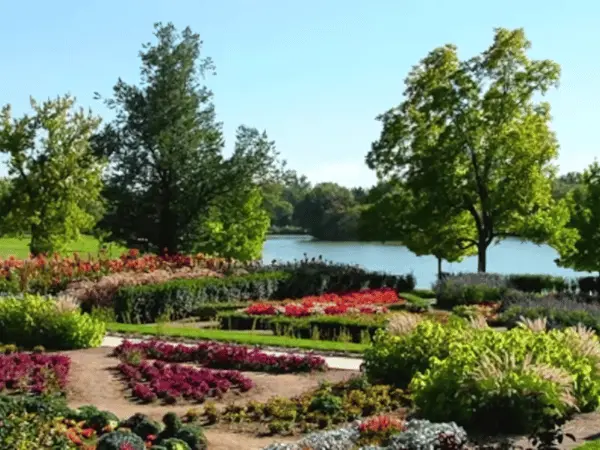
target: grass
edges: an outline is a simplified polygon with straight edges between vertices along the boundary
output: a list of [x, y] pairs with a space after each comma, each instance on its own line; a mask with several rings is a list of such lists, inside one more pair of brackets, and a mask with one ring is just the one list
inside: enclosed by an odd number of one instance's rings
[[[21, 259], [29, 258], [29, 247], [30, 237], [19, 238], [13, 237], [0, 238], [0, 257], [5, 258], [12, 256]], [[65, 251], [60, 253], [65, 255], [69, 255], [75, 252], [79, 253], [83, 258], [89, 254], [96, 256], [100, 248], [98, 240], [91, 236], [82, 236], [76, 241], [72, 242], [67, 245]], [[107, 245], [107, 251], [111, 257], [117, 257], [127, 249], [116, 244], [111, 243]]]
[[234, 331], [179, 327], [166, 324], [162, 325], [150, 324], [125, 324], [112, 322], [107, 324], [107, 331], [145, 335], [149, 335], [165, 337], [176, 337], [201, 340], [209, 340], [241, 344], [266, 346], [321, 351], [336, 351], [361, 353], [369, 346], [364, 344], [291, 338]]

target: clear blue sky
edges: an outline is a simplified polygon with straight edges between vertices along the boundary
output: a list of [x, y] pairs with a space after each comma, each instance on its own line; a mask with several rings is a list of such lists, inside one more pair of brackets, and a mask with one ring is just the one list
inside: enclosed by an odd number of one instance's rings
[[364, 156], [381, 130], [374, 116], [401, 102], [404, 76], [414, 64], [435, 46], [455, 42], [464, 58], [484, 50], [491, 42], [493, 27], [524, 27], [533, 44], [532, 57], [551, 58], [561, 64], [563, 71], [561, 87], [548, 96], [553, 108], [554, 126], [561, 144], [560, 172], [582, 169], [600, 153], [597, 131], [600, 126], [600, 2], [589, 0], [508, 0], [500, 1], [470, 0], [185, 0], [53, 0], [0, 0], [0, 104], [11, 103], [18, 114], [27, 111], [29, 94], [41, 99], [71, 92], [83, 106], [90, 106], [102, 116], [110, 118], [105, 108], [92, 98], [94, 90], [107, 95], [119, 76], [133, 83], [140, 79], [137, 54], [142, 43], [151, 40], [154, 21], [173, 22], [179, 29], [189, 25], [204, 39], [204, 54], [214, 59], [218, 73], [207, 82], [214, 91], [219, 120], [223, 121], [228, 145], [232, 146], [235, 128], [242, 123], [267, 130], [291, 168], [307, 175], [312, 182], [331, 180], [347, 185], [371, 185], [376, 177], [364, 166]]

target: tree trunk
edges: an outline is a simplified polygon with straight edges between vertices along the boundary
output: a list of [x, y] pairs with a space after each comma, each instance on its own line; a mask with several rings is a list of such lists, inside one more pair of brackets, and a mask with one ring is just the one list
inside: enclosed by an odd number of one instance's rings
[[487, 245], [485, 241], [485, 239], [480, 239], [480, 241], [478, 245], [478, 272], [486, 272], [487, 260], [486, 256], [487, 250]]
[[439, 281], [442, 277], [442, 258], [438, 257], [437, 258], [437, 267], [438, 279]]

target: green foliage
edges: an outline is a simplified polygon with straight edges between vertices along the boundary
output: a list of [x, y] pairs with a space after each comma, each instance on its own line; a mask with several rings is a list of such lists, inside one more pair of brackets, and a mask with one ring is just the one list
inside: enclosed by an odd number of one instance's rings
[[560, 253], [559, 265], [581, 271], [600, 272], [600, 235], [598, 231], [600, 227], [600, 164], [595, 162], [583, 173], [581, 185], [570, 192], [566, 197], [570, 207], [570, 221], [567, 228], [577, 233], [578, 237], [573, 248], [560, 245], [555, 246]]
[[600, 441], [598, 440], [594, 440], [586, 442], [585, 443], [576, 447], [575, 446], [575, 450], [599, 450], [600, 448]]
[[[184, 441], [180, 439], [175, 438], [172, 438], [164, 440], [160, 446], [162, 446], [167, 450], [190, 450], [190, 448], [188, 444]], [[155, 449], [155, 446], [151, 447]]]
[[385, 327], [387, 317], [381, 314], [367, 315], [321, 315], [297, 318], [282, 316], [251, 316], [241, 312], [225, 312], [218, 315], [221, 329], [236, 330], [271, 330], [275, 336], [284, 336], [302, 339], [312, 339], [316, 336], [321, 340], [341, 341], [345, 338], [346, 342], [361, 343], [365, 341], [365, 334], [372, 337], [378, 329]]
[[[202, 84], [202, 78], [215, 70], [210, 58], [201, 58], [201, 38], [188, 28], [179, 33], [172, 24], [159, 24], [155, 25], [156, 43], [145, 44], [141, 52], [141, 83], [137, 86], [119, 80], [114, 87], [114, 97], [105, 103], [116, 112], [116, 119], [95, 138], [94, 147], [97, 152], [109, 157], [112, 169], [105, 194], [112, 206], [102, 225], [116, 237], [130, 244], [143, 240], [154, 250], [175, 252], [191, 250], [200, 243], [207, 230], [201, 222], [212, 214], [207, 232], [220, 235], [221, 247], [225, 245], [223, 233], [230, 233], [235, 240], [235, 248], [221, 248], [226, 251], [254, 253], [263, 225], [262, 217], [255, 226], [236, 228], [229, 223], [237, 219], [237, 211], [222, 210], [236, 207], [237, 199], [246, 199], [258, 184], [271, 178], [276, 157], [274, 145], [263, 132], [244, 126], [238, 127], [233, 154], [228, 159], [224, 155], [224, 142], [221, 126], [217, 121], [212, 92]], [[224, 231], [215, 228], [217, 222], [222, 224]]]
[[114, 307], [117, 318], [120, 322], [135, 323], [149, 323], [153, 322], [166, 311], [170, 311], [172, 320], [188, 317], [205, 304], [221, 302], [226, 303], [238, 303], [242, 301], [265, 299], [272, 297], [283, 283], [290, 277], [286, 274], [281, 272], [270, 272], [238, 277], [215, 278], [179, 279], [159, 284], [124, 287], [119, 289], [114, 296]]
[[62, 310], [58, 307], [55, 299], [26, 294], [21, 298], [7, 297], [0, 299], [0, 342], [10, 342], [28, 348], [32, 348], [42, 343], [46, 348], [55, 350], [64, 349], [74, 349], [96, 347], [100, 345], [105, 333], [105, 324], [76, 309]]
[[96, 449], [99, 450], [121, 450], [126, 444], [128, 449], [135, 450], [145, 450], [145, 443], [140, 437], [133, 433], [117, 430], [103, 435], [98, 441]]
[[226, 203], [220, 202], [218, 206], [211, 208], [206, 218], [202, 223], [201, 227], [205, 232], [194, 248], [195, 251], [200, 251], [208, 254], [231, 258], [244, 261], [261, 259], [262, 249], [270, 223], [268, 214], [262, 207], [263, 200], [259, 189], [253, 189], [242, 195], [231, 198]]
[[447, 327], [441, 324], [429, 321], [422, 321], [413, 332], [399, 336], [393, 336], [382, 331], [376, 333], [371, 347], [364, 352], [365, 370], [371, 382], [395, 385], [399, 387], [406, 387], [410, 382], [415, 374], [428, 368], [432, 357], [445, 358], [448, 354], [451, 341], [460, 341], [460, 336], [464, 335], [462, 326], [452, 327]]
[[145, 441], [149, 435], [157, 436], [161, 432], [162, 428], [161, 424], [151, 419], [144, 414], [137, 413], [125, 421], [120, 423], [120, 427], [126, 428], [130, 429], [133, 433], [137, 435]]
[[491, 329], [475, 329], [456, 319], [445, 326], [425, 321], [419, 324], [413, 331], [401, 336], [392, 336], [382, 333], [377, 334], [373, 347], [364, 354], [367, 374], [373, 381], [396, 383], [402, 386], [408, 383], [418, 413], [429, 420], [438, 422], [454, 421], [461, 425], [487, 433], [520, 433], [533, 431], [550, 421], [569, 416], [577, 408], [583, 412], [598, 408], [600, 388], [600, 343], [593, 333], [582, 330], [568, 329], [563, 331], [535, 332], [522, 328], [502, 332]]
[[64, 434], [57, 432], [59, 420], [48, 418], [34, 414], [11, 414], [2, 418], [2, 425], [0, 428], [0, 448], [17, 450], [44, 449], [68, 450], [78, 448]]
[[418, 296], [424, 299], [430, 299], [435, 298], [435, 293], [433, 290], [429, 289], [414, 289], [409, 293]]
[[469, 215], [466, 211], [461, 214], [438, 217], [431, 214], [430, 205], [418, 198], [398, 180], [378, 184], [369, 194], [370, 205], [363, 213], [361, 217], [361, 228], [363, 237], [384, 241], [399, 241], [411, 251], [417, 255], [434, 255], [438, 260], [438, 276], [441, 275], [442, 268], [441, 261], [445, 260], [451, 262], [460, 262], [464, 257], [477, 253], [473, 247], [460, 245], [463, 237], [469, 233]]
[[350, 189], [333, 183], [322, 183], [315, 186], [297, 206], [294, 213], [300, 226], [308, 230], [309, 234], [318, 239], [335, 241], [350, 240], [356, 239], [358, 232], [358, 222], [360, 215], [360, 208]]
[[567, 249], [574, 243], [574, 233], [563, 228], [569, 218], [567, 204], [552, 200], [553, 162], [558, 154], [558, 144], [550, 125], [550, 106], [536, 99], [558, 84], [560, 67], [551, 60], [531, 60], [527, 54], [531, 45], [522, 29], [513, 30], [497, 29], [491, 46], [481, 54], [464, 61], [459, 60], [457, 47], [448, 45], [434, 49], [412, 69], [406, 79], [405, 101], [378, 117], [384, 126], [381, 135], [367, 157], [367, 163], [383, 180], [398, 179], [427, 216], [418, 221], [432, 224], [426, 239], [436, 238], [444, 234], [433, 230], [455, 222], [460, 224], [459, 242], [460, 248], [476, 247], [478, 254], [478, 271], [486, 271], [486, 251], [491, 243], [515, 235], [538, 242], [548, 242]]
[[222, 416], [223, 421], [231, 423], [256, 423], [263, 424], [270, 434], [288, 434], [298, 429], [302, 432], [328, 428], [336, 424], [346, 423], [364, 417], [396, 410], [407, 402], [407, 398], [401, 390], [392, 388], [386, 385], [371, 385], [363, 376], [332, 385], [325, 383], [315, 390], [291, 399], [282, 397], [273, 397], [264, 403], [252, 401], [245, 406], [231, 405], [227, 407]]
[[0, 114], [0, 152], [8, 154], [8, 171], [10, 179], [10, 186], [3, 185], [2, 196], [4, 215], [3, 231], [31, 234], [30, 250], [32, 254], [47, 253], [63, 250], [66, 243], [78, 239], [81, 231], [87, 231], [94, 225], [102, 211], [101, 196], [103, 163], [90, 152], [90, 139], [101, 120], [83, 109], [74, 111], [75, 99], [67, 95], [39, 104], [32, 99], [31, 105], [35, 115], [13, 120], [10, 106], [5, 106]]
[[525, 292], [533, 292], [537, 293], [548, 292], [562, 292], [569, 289], [569, 282], [563, 277], [549, 275], [529, 274], [514, 274], [507, 276], [509, 285], [514, 289]]
[[219, 313], [224, 312], [233, 311], [245, 308], [249, 306], [252, 302], [234, 302], [232, 303], [210, 303], [201, 305], [192, 312], [192, 315], [202, 321], [206, 321], [211, 320], [217, 317]]
[[180, 440], [187, 444], [191, 450], [205, 450], [207, 447], [207, 441], [202, 429], [200, 426], [193, 424], [187, 424], [182, 426], [175, 434], [175, 438]]

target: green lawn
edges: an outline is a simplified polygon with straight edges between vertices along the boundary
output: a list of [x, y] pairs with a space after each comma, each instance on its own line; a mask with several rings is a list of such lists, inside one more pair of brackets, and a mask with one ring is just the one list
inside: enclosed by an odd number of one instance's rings
[[[6, 258], [10, 256], [14, 256], [20, 259], [29, 257], [29, 237], [19, 238], [4, 237], [0, 239], [0, 258]], [[99, 250], [99, 243], [93, 236], [83, 236], [78, 240], [68, 244], [64, 254], [70, 254], [74, 252], [78, 252], [83, 257], [89, 254], [96, 256]], [[111, 257], [117, 257], [126, 249], [116, 244], [108, 244], [107, 249]]]
[[250, 345], [257, 345], [320, 351], [341, 351], [359, 353], [363, 352], [368, 346], [364, 344], [291, 338], [258, 334], [247, 332], [179, 327], [166, 324], [161, 327], [154, 324], [148, 324], [140, 325], [134, 324], [108, 323], [107, 331], [126, 333], [150, 335], [161, 335], [161, 337], [177, 337], [202, 340], [209, 340]]

